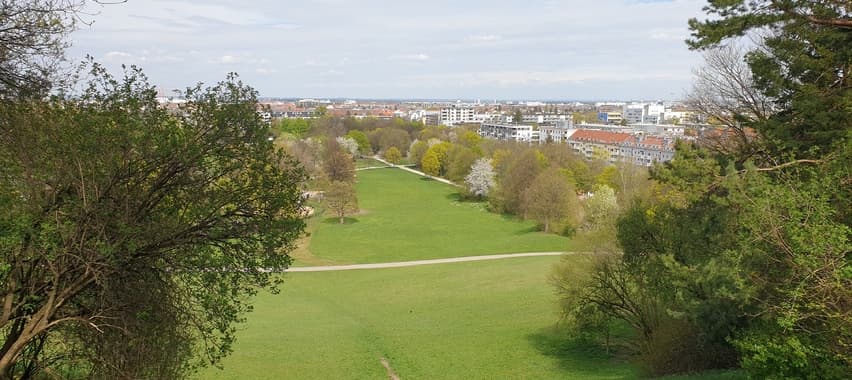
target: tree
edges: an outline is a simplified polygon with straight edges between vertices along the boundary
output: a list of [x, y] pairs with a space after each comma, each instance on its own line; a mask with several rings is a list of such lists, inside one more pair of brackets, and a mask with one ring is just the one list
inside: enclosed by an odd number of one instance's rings
[[572, 187], [561, 173], [557, 169], [553, 168], [545, 171], [537, 176], [523, 193], [522, 204], [525, 215], [543, 224], [545, 232], [550, 232], [550, 227], [553, 222], [562, 220], [569, 216], [572, 208], [576, 207], [576, 196]]
[[334, 182], [332, 181], [355, 182], [355, 170], [353, 158], [342, 150], [339, 144], [334, 140], [328, 140], [326, 147], [326, 151], [324, 163], [324, 170], [329, 181]]
[[340, 224], [344, 223], [346, 214], [357, 212], [358, 208], [357, 194], [354, 186], [351, 182], [343, 181], [333, 181], [324, 195], [324, 201], [326, 205], [339, 219]]
[[424, 155], [421, 161], [421, 168], [427, 175], [434, 176], [439, 176], [441, 169], [441, 164], [440, 159], [437, 152], [430, 149]]
[[516, 109], [513, 113], [512, 120], [513, 123], [519, 124], [523, 122], [523, 115], [520, 109]]
[[523, 211], [522, 203], [524, 193], [542, 169], [534, 151], [530, 149], [525, 151], [519, 156], [510, 162], [504, 174], [498, 173], [498, 184], [497, 199], [492, 199], [497, 205], [499, 210], [518, 214]]
[[401, 161], [402, 157], [402, 156], [399, 150], [395, 147], [390, 147], [387, 151], [386, 149], [384, 156], [386, 160], [393, 164], [397, 164]]
[[608, 225], [614, 225], [618, 205], [614, 190], [609, 186], [602, 184], [595, 187], [593, 195], [586, 201], [585, 205], [587, 210], [586, 215], [588, 225], [593, 229], [598, 229]]
[[364, 132], [357, 130], [350, 130], [346, 136], [351, 138], [355, 140], [358, 146], [358, 149], [361, 154], [372, 154], [372, 148], [368, 139]]
[[[434, 145], [430, 146], [424, 155], [421, 161], [421, 168], [426, 172], [433, 176], [440, 176], [445, 174], [448, 167], [448, 151], [452, 148], [453, 144], [446, 142], [441, 142]], [[427, 157], [429, 157], [428, 161], [429, 163], [429, 171], [424, 163], [427, 162]], [[437, 170], [432, 170], [436, 168], [433, 161], [437, 161]]]
[[446, 178], [454, 182], [462, 182], [469, 172], [473, 164], [479, 157], [473, 150], [464, 146], [454, 144], [447, 153], [446, 160]]
[[704, 55], [705, 64], [694, 72], [694, 82], [686, 102], [698, 112], [721, 123], [726, 132], [730, 131], [732, 136], [725, 132], [718, 137], [712, 136], [706, 141], [719, 152], [725, 154], [736, 154], [747, 158], [760, 147], [755, 146], [753, 134], [749, 133], [748, 127], [754, 123], [766, 121], [773, 113], [772, 100], [760, 92], [755, 85], [753, 75], [745, 60], [745, 54], [741, 47], [731, 44], [708, 49]]
[[26, 0], [22, 1], [2, 0], [0, 4], [0, 99], [12, 97], [27, 96], [40, 97], [50, 90], [53, 82], [58, 79], [58, 65], [64, 58], [64, 49], [67, 45], [65, 38], [75, 27], [76, 16], [83, 5], [83, 1], [67, 0]]
[[340, 136], [335, 139], [341, 148], [351, 156], [354, 157], [358, 154], [359, 150], [359, 146], [357, 142], [352, 138], [344, 136]]
[[811, 157], [826, 154], [834, 143], [847, 139], [847, 127], [852, 121], [852, 116], [847, 107], [852, 98], [852, 78], [848, 75], [850, 47], [852, 43], [852, 19], [848, 2], [832, 0], [814, 1], [795, 0], [785, 1], [762, 0], [756, 1], [731, 1], [711, 0], [705, 10], [714, 18], [702, 21], [695, 19], [688, 20], [693, 37], [686, 42], [694, 49], [708, 49], [734, 38], [751, 33], [760, 41], [760, 48], [748, 52], [746, 57], [756, 87], [762, 96], [772, 100], [774, 109], [778, 110], [771, 119], [754, 125], [767, 141], [774, 142], [767, 147], [777, 155], [787, 153]]
[[422, 159], [429, 147], [425, 141], [419, 140], [414, 140], [410, 146], [408, 152], [408, 158], [409, 162], [419, 165], [421, 164]]
[[469, 174], [465, 178], [465, 182], [468, 187], [468, 191], [472, 194], [480, 198], [486, 197], [495, 184], [495, 175], [493, 167], [491, 165], [491, 160], [486, 158], [479, 158], [472, 166]]
[[189, 88], [184, 95], [188, 102], [175, 114], [158, 106], [156, 92], [137, 69], [130, 69], [123, 80], [116, 80], [95, 64], [86, 90], [77, 98], [0, 102], [0, 279], [2, 286], [0, 377], [30, 377], [50, 363], [76, 367], [88, 378], [178, 378], [199, 364], [214, 363], [229, 352], [236, 332], [234, 325], [250, 307], [246, 300], [261, 288], [275, 286], [281, 280], [271, 273], [283, 270], [292, 262], [288, 254], [305, 227], [300, 215], [303, 171], [268, 140], [268, 128], [257, 114], [256, 92], [232, 77], [210, 88]]

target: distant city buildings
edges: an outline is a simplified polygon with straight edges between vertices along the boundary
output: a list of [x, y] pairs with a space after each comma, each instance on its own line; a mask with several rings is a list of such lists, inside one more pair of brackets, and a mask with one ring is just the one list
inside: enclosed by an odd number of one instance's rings
[[453, 126], [457, 124], [470, 123], [474, 123], [474, 108], [453, 106], [453, 107], [442, 108], [440, 112], [440, 124], [447, 126]]

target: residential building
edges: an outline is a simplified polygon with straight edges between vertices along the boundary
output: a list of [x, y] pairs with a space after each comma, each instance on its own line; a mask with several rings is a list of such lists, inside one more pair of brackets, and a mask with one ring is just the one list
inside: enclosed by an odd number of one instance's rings
[[534, 129], [532, 125], [520, 124], [512, 124], [496, 122], [486, 122], [481, 124], [478, 133], [484, 138], [489, 138], [508, 141], [513, 141], [535, 143], [540, 142], [540, 132]]
[[567, 142], [567, 140], [576, 130], [570, 120], [565, 122], [559, 122], [546, 124], [539, 126], [540, 136], [540, 142], [547, 142], [560, 143]]
[[674, 157], [673, 139], [666, 138], [596, 130], [578, 129], [567, 138], [568, 145], [576, 152], [583, 155], [587, 158], [599, 157], [604, 154], [609, 162], [626, 161], [638, 165], [649, 166], [654, 162], [664, 162], [669, 161]]
[[440, 123], [447, 126], [452, 126], [463, 123], [474, 123], [474, 108], [460, 107], [452, 106], [454, 107], [442, 108], [440, 112]]

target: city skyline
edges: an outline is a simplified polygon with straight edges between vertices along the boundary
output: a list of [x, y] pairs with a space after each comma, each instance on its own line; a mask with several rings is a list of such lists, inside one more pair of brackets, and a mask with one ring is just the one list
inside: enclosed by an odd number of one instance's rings
[[90, 19], [71, 35], [73, 44], [67, 56], [76, 60], [89, 54], [116, 73], [122, 63], [140, 65], [153, 83], [167, 91], [200, 82], [210, 83], [223, 79], [227, 72], [237, 72], [264, 97], [294, 97], [384, 99], [581, 100], [628, 99], [679, 99], [689, 89], [692, 69], [701, 63], [700, 53], [690, 52], [682, 41], [689, 36], [685, 20], [700, 15], [701, 1], [637, 1], [605, 0], [592, 3], [569, 1], [532, 1], [517, 5], [500, 2], [444, 2], [382, 4], [376, 1], [359, 2], [328, 0], [285, 6], [267, 0], [248, 4], [223, 1], [199, 2], [132, 1], [113, 5], [89, 4]]

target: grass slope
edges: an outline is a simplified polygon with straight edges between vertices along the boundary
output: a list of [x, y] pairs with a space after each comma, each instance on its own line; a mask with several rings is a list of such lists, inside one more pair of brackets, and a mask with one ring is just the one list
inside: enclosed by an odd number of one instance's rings
[[234, 353], [224, 361], [225, 370], [208, 369], [197, 377], [208, 379], [379, 379], [388, 378], [379, 360], [384, 356], [401, 379], [611, 379], [632, 378], [637, 375], [632, 366], [607, 359], [565, 343], [563, 336], [552, 329], [557, 317], [551, 287], [546, 284], [546, 275], [559, 257], [526, 258], [376, 270], [288, 274], [280, 295], [261, 294], [256, 300], [255, 312], [250, 315], [246, 329], [239, 334]]
[[458, 202], [455, 187], [422, 178], [399, 169], [382, 169], [359, 171], [357, 186], [362, 213], [348, 219], [348, 223], [341, 225], [334, 219], [320, 220], [312, 233], [309, 249], [313, 255], [328, 262], [345, 263], [370, 263], [505, 253], [571, 250], [570, 240], [564, 237], [537, 232], [534, 223], [518, 221], [508, 217], [489, 213], [481, 202]]

